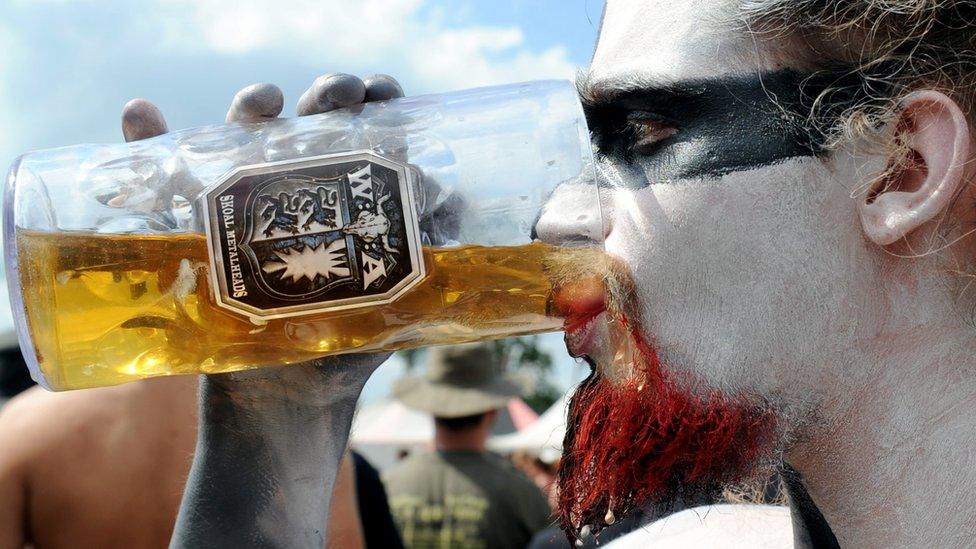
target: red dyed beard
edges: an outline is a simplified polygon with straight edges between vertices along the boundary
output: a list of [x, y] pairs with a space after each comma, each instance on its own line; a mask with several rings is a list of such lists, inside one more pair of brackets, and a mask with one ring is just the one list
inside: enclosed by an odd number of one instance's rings
[[597, 367], [571, 398], [562, 462], [558, 474], [560, 523], [571, 539], [579, 539], [581, 527], [589, 525], [593, 533], [633, 511], [650, 507], [664, 513], [683, 503], [715, 501], [723, 488], [746, 479], [777, 444], [777, 420], [769, 407], [742, 397], [731, 397], [716, 390], [699, 391], [692, 389], [703, 385], [663, 369], [654, 348], [624, 319], [610, 329], [620, 329], [624, 335], [621, 339], [633, 346], [628, 353], [630, 378], [621, 383], [604, 378]]

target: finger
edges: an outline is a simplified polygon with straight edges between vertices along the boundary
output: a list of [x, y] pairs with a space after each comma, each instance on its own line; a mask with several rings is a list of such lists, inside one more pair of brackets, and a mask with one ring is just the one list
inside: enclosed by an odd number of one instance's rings
[[239, 91], [234, 98], [226, 116], [226, 122], [258, 122], [276, 118], [281, 112], [283, 108], [283, 93], [278, 87], [272, 84], [262, 83], [248, 86]]
[[166, 123], [162, 113], [154, 104], [144, 99], [139, 98], [129, 101], [122, 109], [122, 132], [126, 142], [136, 141], [162, 135], [168, 131]]
[[365, 87], [365, 102], [380, 101], [403, 97], [404, 93], [402, 88], [396, 79], [388, 75], [382, 74], [378, 74], [367, 77], [363, 80]]
[[362, 103], [365, 98], [366, 90], [362, 80], [352, 75], [336, 73], [322, 76], [316, 79], [312, 86], [303, 94], [299, 101], [297, 112], [299, 116], [317, 114], [340, 108]]

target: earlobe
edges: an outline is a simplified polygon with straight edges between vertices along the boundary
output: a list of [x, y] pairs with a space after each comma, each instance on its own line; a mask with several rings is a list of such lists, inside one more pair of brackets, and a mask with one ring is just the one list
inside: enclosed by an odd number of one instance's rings
[[925, 224], [945, 212], [966, 182], [966, 165], [969, 159], [971, 145], [969, 123], [961, 108], [953, 99], [937, 91], [927, 90], [913, 93], [904, 99], [896, 124], [895, 138], [907, 148], [903, 161], [897, 162], [869, 192], [858, 198], [858, 209], [863, 228], [867, 237], [878, 245], [887, 246], [905, 238]]

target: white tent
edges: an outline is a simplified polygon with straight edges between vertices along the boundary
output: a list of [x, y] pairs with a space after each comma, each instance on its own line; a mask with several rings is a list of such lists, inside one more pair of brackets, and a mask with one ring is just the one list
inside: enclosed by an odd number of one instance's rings
[[397, 462], [402, 451], [411, 452], [428, 447], [433, 439], [434, 426], [429, 415], [413, 410], [394, 400], [381, 400], [360, 408], [355, 417], [350, 438], [350, 444], [361, 453], [379, 470], [383, 471]]
[[356, 415], [351, 434], [351, 443], [356, 444], [378, 444], [394, 446], [412, 446], [429, 444], [433, 440], [434, 428], [430, 415], [410, 408], [395, 400], [380, 400], [360, 409]]
[[537, 456], [542, 460], [548, 463], [554, 462], [560, 455], [562, 451], [562, 443], [566, 429], [566, 417], [569, 399], [572, 393], [571, 391], [565, 394], [545, 412], [532, 424], [520, 431], [505, 435], [495, 436], [489, 439], [488, 444], [489, 448], [500, 453], [511, 453], [517, 451], [524, 451]]

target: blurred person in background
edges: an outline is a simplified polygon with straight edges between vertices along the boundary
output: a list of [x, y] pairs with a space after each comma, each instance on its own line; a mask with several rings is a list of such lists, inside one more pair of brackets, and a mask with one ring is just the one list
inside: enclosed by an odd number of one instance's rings
[[385, 474], [384, 479], [395, 519], [406, 547], [411, 549], [464, 547], [505, 548], [524, 548], [537, 531], [544, 529], [551, 521], [551, 510], [541, 490], [507, 460], [486, 450], [486, 443], [498, 410], [520, 393], [518, 385], [505, 375], [496, 356], [487, 344], [471, 344], [462, 346], [436, 348], [430, 352], [426, 376], [401, 379], [394, 388], [394, 395], [407, 406], [433, 414], [435, 425], [435, 451], [411, 455]]
[[0, 413], [0, 549], [18, 549], [30, 544], [39, 549], [58, 547], [165, 547], [169, 541], [196, 441], [196, 379], [190, 376], [147, 380], [120, 386], [52, 394], [39, 387], [30, 388], [10, 401]]
[[[0, 549], [19, 549], [30, 544], [38, 549], [54, 547], [93, 547], [160, 548], [168, 546], [194, 451], [197, 433], [196, 394], [197, 379], [193, 375], [152, 379], [119, 386], [53, 394], [36, 386], [13, 399], [0, 415]], [[334, 489], [327, 548], [401, 548], [378, 473], [360, 456], [349, 453], [341, 466]]]
[[[368, 460], [356, 451], [349, 451], [347, 455], [353, 459], [346, 461], [351, 463], [354, 474], [356, 506], [358, 510], [358, 524], [363, 526], [363, 538], [366, 549], [403, 549], [403, 544], [392, 516], [386, 492], [379, 473]], [[333, 501], [333, 516], [330, 521], [330, 525], [335, 524], [335, 498], [340, 497], [337, 492]], [[329, 534], [330, 543], [335, 540], [334, 529], [330, 529]], [[346, 546], [336, 545], [341, 548]], [[337, 483], [336, 492], [339, 488]]]

